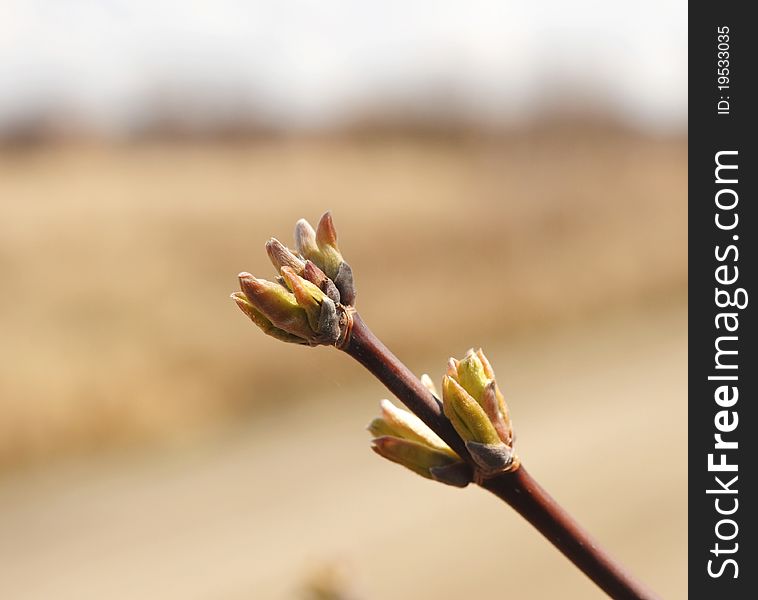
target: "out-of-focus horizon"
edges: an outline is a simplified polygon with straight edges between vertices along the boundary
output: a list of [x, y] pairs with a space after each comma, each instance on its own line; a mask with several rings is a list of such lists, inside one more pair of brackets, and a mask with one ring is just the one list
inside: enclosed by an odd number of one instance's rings
[[665, 597], [681, 597], [686, 589], [686, 139], [687, 7], [685, 2], [466, 2], [312, 2], [6, 1], [0, 5], [0, 537], [0, 597], [17, 600], [57, 598], [338, 599], [457, 599], [504, 589], [518, 598], [600, 598], [590, 583], [519, 518], [479, 490], [442, 489], [372, 455], [364, 428], [388, 391], [339, 351], [288, 346], [263, 335], [229, 301], [239, 270], [273, 278], [262, 244], [272, 235], [289, 244], [296, 219], [333, 211], [343, 253], [356, 273], [359, 311], [384, 342], [414, 370], [440, 380], [447, 357], [484, 345], [508, 398], [524, 463], [598, 538]]
[[606, 114], [608, 118], [648, 131], [682, 132], [686, 127], [687, 29], [686, 2], [649, 0], [621, 6], [590, 0], [567, 4], [558, 0], [536, 3], [473, 0], [463, 12], [455, 1], [385, 2], [380, 9], [370, 1], [329, 1], [242, 2], [223, 0], [208, 3], [74, 0], [67, 3], [6, 0], [0, 10], [0, 136], [95, 134], [128, 137], [159, 127], [201, 133], [246, 128], [251, 131], [323, 131], [386, 115], [408, 121], [460, 121], [482, 127], [517, 125], [546, 114]]

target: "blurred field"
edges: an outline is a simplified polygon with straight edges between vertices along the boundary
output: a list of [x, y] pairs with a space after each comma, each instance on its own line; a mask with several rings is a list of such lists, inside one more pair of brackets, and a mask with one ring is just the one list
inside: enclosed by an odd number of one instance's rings
[[11, 2], [0, 3], [0, 600], [337, 600], [600, 599], [600, 591], [516, 514], [476, 485], [460, 491], [426, 481], [371, 453], [366, 427], [389, 392], [341, 351], [285, 345], [261, 334], [229, 299], [241, 271], [274, 278], [263, 246], [271, 235], [291, 245], [295, 221], [332, 211], [343, 253], [355, 272], [361, 317], [411, 370], [440, 382], [448, 357], [482, 345], [493, 363], [514, 419], [517, 452], [530, 472], [612, 553], [666, 599], [686, 597], [687, 545], [687, 49], [686, 2], [637, 2], [633, 10], [611, 3], [420, 2], [377, 7], [375, 3], [183, 2]]
[[381, 461], [368, 450], [367, 424], [385, 390], [340, 352], [283, 345], [261, 335], [228, 299], [240, 270], [272, 276], [262, 245], [271, 234], [290, 242], [294, 221], [333, 210], [343, 251], [357, 274], [359, 310], [375, 331], [412, 369], [440, 379], [446, 358], [476, 344], [487, 348], [511, 405], [524, 463], [597, 537], [667, 599], [686, 594], [686, 144], [684, 139], [647, 137], [606, 126], [570, 123], [488, 137], [455, 131], [436, 136], [366, 131], [331, 137], [106, 144], [98, 142], [0, 148], [0, 599], [316, 599], [304, 591], [335, 578], [351, 600], [456, 599], [483, 592], [517, 598], [600, 598], [590, 583], [515, 515], [480, 490], [445, 490]]
[[[316, 600], [304, 590], [333, 569], [342, 573], [339, 598], [358, 600], [459, 600], [463, 598], [588, 599], [605, 597], [517, 515], [481, 489], [456, 490], [428, 482], [378, 458], [368, 450], [368, 434], [361, 428], [376, 412], [376, 399], [384, 395], [380, 385], [367, 379], [355, 386], [327, 389], [281, 414], [257, 418], [234, 430], [220, 431], [193, 449], [76, 461], [56, 469], [11, 475], [0, 487], [0, 597], [18, 600], [116, 600], [140, 598], [167, 600]], [[538, 336], [498, 344], [490, 350], [510, 401], [518, 438], [517, 447], [530, 471], [615, 555], [666, 599], [686, 598], [687, 541], [686, 462], [686, 313], [677, 305], [607, 315], [590, 323], [565, 325]], [[422, 368], [441, 370], [441, 357], [423, 362]]]
[[686, 145], [683, 139], [655, 139], [602, 127], [568, 126], [488, 138], [462, 134], [436, 138], [364, 136], [304, 139], [264, 139], [252, 142], [176, 144], [156, 142], [108, 146], [93, 142], [24, 150], [0, 149], [0, 332], [0, 470], [114, 446], [190, 440], [213, 422], [255, 418], [266, 411], [364, 381], [364, 374], [335, 351], [309, 351], [272, 342], [253, 329], [228, 299], [240, 270], [271, 275], [262, 245], [271, 234], [289, 242], [294, 221], [303, 216], [315, 220], [325, 208], [333, 211], [344, 251], [357, 273], [360, 311], [386, 343], [414, 366], [426, 356], [439, 361], [474, 344], [500, 343], [507, 336], [533, 334], [564, 320], [591, 317], [610, 308], [638, 306], [683, 294], [686, 282]]

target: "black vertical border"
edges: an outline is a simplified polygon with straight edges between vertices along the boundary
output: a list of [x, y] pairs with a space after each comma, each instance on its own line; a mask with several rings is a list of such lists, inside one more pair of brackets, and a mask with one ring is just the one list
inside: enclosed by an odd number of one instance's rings
[[[758, 541], [756, 537], [754, 512], [758, 510], [756, 495], [758, 422], [756, 418], [756, 346], [755, 307], [758, 302], [758, 291], [753, 284], [758, 266], [755, 254], [756, 214], [756, 130], [751, 116], [758, 108], [754, 82], [758, 75], [758, 23], [747, 14], [752, 2], [712, 2], [690, 3], [689, 12], [689, 389], [689, 598], [758, 599]], [[722, 408], [713, 401], [717, 383], [707, 379], [714, 373], [715, 338], [729, 333], [716, 329], [716, 314], [721, 311], [715, 304], [716, 283], [715, 268], [723, 262], [716, 261], [715, 246], [725, 247], [734, 243], [739, 249], [738, 267], [740, 280], [730, 288], [744, 287], [749, 295], [748, 307], [739, 311], [738, 374], [739, 399], [733, 408], [738, 414], [738, 428], [723, 438], [739, 441], [739, 449], [730, 452], [729, 461], [738, 463], [738, 473], [714, 473], [708, 471], [708, 453], [714, 453], [715, 415]], [[727, 234], [715, 226], [715, 193], [722, 187], [715, 184], [715, 153], [721, 150], [738, 150], [738, 184], [731, 186], [738, 194], [739, 225]], [[721, 516], [715, 511], [714, 500], [721, 496], [724, 509], [730, 507], [733, 496], [709, 494], [705, 490], [719, 487], [713, 476], [720, 476], [727, 481], [737, 474], [739, 509], [731, 517], [738, 523], [739, 532], [732, 542], [719, 540], [714, 529]], [[725, 92], [717, 88], [717, 27], [729, 26], [730, 89]], [[720, 578], [708, 575], [708, 561], [713, 559], [712, 570], [719, 571], [721, 561], [733, 556], [739, 566], [738, 578], [733, 578], [734, 570], [728, 567]], [[717, 103], [721, 95], [729, 96], [730, 112], [729, 116], [717, 114]], [[738, 550], [732, 555], [711, 553], [717, 541], [722, 549], [739, 543]]]

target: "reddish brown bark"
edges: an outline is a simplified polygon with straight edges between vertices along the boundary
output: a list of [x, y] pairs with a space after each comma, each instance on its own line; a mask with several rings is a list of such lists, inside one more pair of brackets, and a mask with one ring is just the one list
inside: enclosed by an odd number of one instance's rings
[[[611, 597], [621, 600], [654, 600], [657, 596], [647, 589], [607, 553], [531, 476], [522, 465], [517, 469], [482, 481], [480, 485], [507, 503], [547, 538], [550, 542]], [[420, 381], [369, 329], [358, 314], [354, 312], [351, 332], [341, 348], [363, 365], [383, 383], [388, 389], [433, 430], [471, 466], [472, 462], [463, 441], [443, 414], [441, 404]]]

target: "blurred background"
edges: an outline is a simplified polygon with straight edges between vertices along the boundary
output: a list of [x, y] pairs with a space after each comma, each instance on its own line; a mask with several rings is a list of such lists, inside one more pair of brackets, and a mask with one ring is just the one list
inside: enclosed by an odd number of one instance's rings
[[333, 210], [343, 252], [356, 273], [359, 310], [381, 339], [413, 370], [441, 380], [447, 357], [483, 345], [510, 403], [520, 456], [538, 480], [606, 546], [666, 599], [686, 596], [686, 136], [687, 6], [683, 0], [628, 3], [449, 1], [233, 2], [3, 0], [0, 11], [0, 597], [11, 599], [315, 599], [602, 598], [600, 592], [517, 515], [480, 489], [454, 490], [426, 481], [373, 455], [365, 428], [387, 391], [337, 350], [284, 345], [262, 335], [228, 299], [240, 270], [273, 277], [263, 246], [270, 235], [291, 243], [295, 220]]

